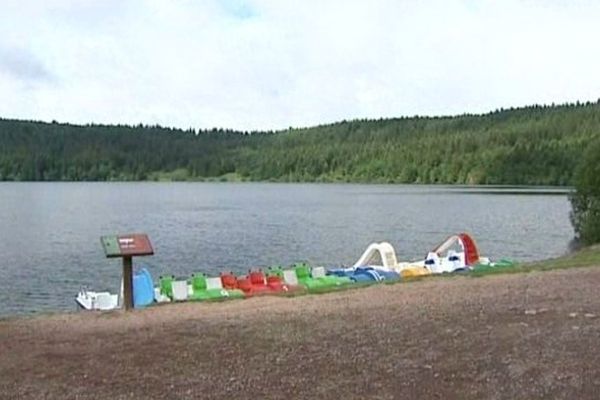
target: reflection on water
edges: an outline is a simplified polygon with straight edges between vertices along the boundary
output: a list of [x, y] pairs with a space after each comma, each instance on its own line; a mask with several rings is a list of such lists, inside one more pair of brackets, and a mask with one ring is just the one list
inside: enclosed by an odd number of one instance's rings
[[121, 270], [119, 260], [105, 260], [99, 240], [100, 235], [118, 233], [147, 232], [154, 243], [156, 256], [136, 260], [149, 263], [154, 276], [167, 272], [183, 276], [199, 270], [214, 274], [223, 269], [242, 272], [252, 267], [291, 263], [300, 260], [326, 265], [352, 264], [370, 242], [387, 240], [394, 245], [400, 260], [419, 258], [448, 235], [460, 231], [472, 232], [484, 255], [494, 258], [507, 257], [525, 261], [557, 256], [565, 252], [573, 233], [568, 217], [570, 206], [564, 190], [495, 187], [487, 188], [393, 185], [222, 183], [0, 183], [0, 315], [46, 310], [74, 309], [73, 296], [81, 285], [115, 291], [119, 284]]

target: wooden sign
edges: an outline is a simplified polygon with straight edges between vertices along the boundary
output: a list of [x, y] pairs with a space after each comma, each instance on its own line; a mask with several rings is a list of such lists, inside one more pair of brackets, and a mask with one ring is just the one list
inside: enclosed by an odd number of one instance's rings
[[154, 253], [152, 246], [148, 237], [146, 234], [129, 234], [125, 235], [104, 236], [100, 238], [106, 257], [110, 258], [132, 256], [144, 256], [153, 255]]
[[101, 236], [101, 241], [106, 257], [111, 258], [121, 257], [123, 260], [123, 303], [125, 310], [133, 309], [134, 305], [133, 300], [133, 277], [132, 256], [144, 256], [153, 255], [154, 253], [150, 240], [146, 234], [128, 234], [126, 235]]

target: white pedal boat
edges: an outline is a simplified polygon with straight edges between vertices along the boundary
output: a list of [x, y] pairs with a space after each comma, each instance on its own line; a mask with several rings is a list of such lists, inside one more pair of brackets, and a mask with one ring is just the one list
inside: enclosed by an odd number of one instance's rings
[[108, 292], [99, 292], [89, 291], [84, 288], [82, 288], [76, 296], [75, 299], [76, 304], [83, 310], [99, 310], [104, 311], [119, 308], [119, 296], [116, 294], [112, 294]]

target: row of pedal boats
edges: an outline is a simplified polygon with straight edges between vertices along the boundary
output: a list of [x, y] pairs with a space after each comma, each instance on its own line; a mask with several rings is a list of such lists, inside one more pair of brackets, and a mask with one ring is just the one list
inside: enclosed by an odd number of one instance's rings
[[[319, 266], [312, 267], [306, 263], [297, 263], [287, 268], [280, 266], [251, 270], [245, 275], [239, 276], [231, 272], [222, 272], [216, 277], [210, 277], [202, 273], [194, 273], [189, 278], [179, 279], [171, 275], [160, 276], [156, 286], [148, 269], [144, 267], [136, 269], [133, 278], [133, 299], [135, 308], [140, 308], [155, 304], [185, 301], [212, 301], [245, 298], [264, 295], [294, 295], [304, 293], [319, 293], [378, 283], [391, 283], [399, 280], [415, 278], [444, 273], [459, 273], [511, 266], [514, 262], [507, 260], [492, 262], [487, 258], [481, 256], [475, 242], [469, 234], [461, 233], [449, 237], [427, 254], [423, 260], [412, 262], [398, 262], [394, 247], [388, 242], [372, 243], [352, 267], [344, 268], [326, 268]], [[95, 292], [82, 288], [76, 296], [75, 301], [82, 310], [111, 310], [121, 307], [121, 295], [108, 292]]]

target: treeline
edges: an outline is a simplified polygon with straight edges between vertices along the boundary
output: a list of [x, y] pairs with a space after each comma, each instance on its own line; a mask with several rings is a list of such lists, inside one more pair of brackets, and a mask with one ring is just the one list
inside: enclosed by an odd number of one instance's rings
[[0, 119], [0, 180], [30, 181], [81, 180], [200, 180], [208, 178], [284, 181], [344, 181], [353, 182], [567, 185], [574, 183], [574, 173], [581, 155], [592, 141], [600, 136], [600, 102], [499, 110], [483, 115], [465, 115], [450, 117], [412, 117], [392, 119], [344, 121], [328, 125], [275, 132], [242, 132], [218, 129], [198, 131], [163, 128], [158, 126], [132, 126], [76, 125]]

